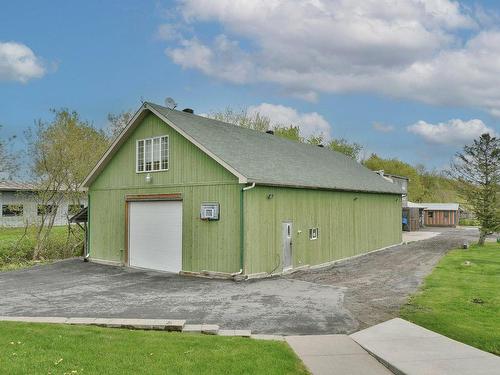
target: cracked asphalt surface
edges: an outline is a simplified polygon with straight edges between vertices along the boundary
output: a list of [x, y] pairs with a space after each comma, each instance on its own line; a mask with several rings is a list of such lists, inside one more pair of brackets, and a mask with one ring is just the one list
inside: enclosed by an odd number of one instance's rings
[[417, 290], [423, 279], [448, 250], [461, 245], [465, 239], [472, 241], [477, 238], [475, 230], [439, 228], [441, 234], [433, 238], [395, 247], [341, 262], [324, 269], [299, 271], [286, 277], [238, 282], [195, 278], [157, 272], [86, 263], [79, 259], [73, 259], [27, 269], [0, 273], [0, 316], [120, 317], [127, 318], [156, 318], [185, 319], [189, 323], [218, 323], [223, 329], [251, 329], [254, 333], [301, 334], [351, 333], [396, 316], [401, 305]]

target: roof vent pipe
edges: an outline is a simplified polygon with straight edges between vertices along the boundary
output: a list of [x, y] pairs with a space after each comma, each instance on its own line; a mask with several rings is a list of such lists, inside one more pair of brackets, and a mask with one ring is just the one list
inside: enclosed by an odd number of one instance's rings
[[194, 110], [190, 108], [186, 108], [181, 111], [192, 114], [194, 113]]
[[274, 135], [274, 131], [272, 130], [267, 130], [266, 133], [272, 135]]

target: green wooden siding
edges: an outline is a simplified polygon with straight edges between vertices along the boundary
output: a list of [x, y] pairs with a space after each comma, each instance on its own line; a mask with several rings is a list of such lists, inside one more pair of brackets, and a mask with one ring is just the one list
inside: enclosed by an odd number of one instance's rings
[[[90, 216], [90, 258], [123, 262], [125, 246], [125, 196], [132, 194], [156, 194], [181, 193], [183, 198], [183, 270], [198, 272], [204, 270], [227, 272], [236, 272], [240, 269], [239, 250], [239, 237], [240, 189], [237, 178], [155, 116], [148, 115], [124, 144], [90, 187], [89, 192], [91, 201]], [[145, 181], [146, 173], [135, 173], [136, 140], [162, 135], [169, 135], [170, 154], [168, 171], [151, 172], [152, 181], [149, 185]], [[219, 221], [206, 222], [199, 219], [200, 203], [212, 201], [220, 202], [221, 212]]]
[[[315, 265], [349, 257], [401, 242], [401, 199], [398, 195], [360, 193], [269, 187], [257, 187], [246, 192], [244, 200], [245, 240], [245, 274], [279, 272], [282, 268], [282, 222], [290, 220], [293, 224], [293, 266]], [[309, 228], [318, 227], [320, 233], [318, 240], [309, 240]], [[274, 196], [268, 200], [270, 194]]]
[[[159, 186], [206, 184], [225, 182], [237, 183], [238, 181], [236, 177], [191, 143], [153, 114], [149, 114], [121, 147], [110, 162], [91, 185], [91, 190], [117, 188], [135, 188]], [[135, 165], [136, 161], [136, 140], [153, 137], [163, 135], [169, 135], [169, 170], [160, 172], [150, 172], [153, 178], [151, 184], [145, 184], [145, 173], [136, 173]]]
[[[125, 245], [125, 195], [182, 193], [183, 201], [183, 270], [197, 272], [203, 271], [236, 272], [240, 269], [240, 217], [241, 187], [237, 178], [151, 113], [142, 122], [118, 151], [89, 188], [90, 206], [90, 256], [94, 259], [123, 262]], [[282, 222], [288, 220], [293, 221], [293, 267], [319, 264], [359, 254], [397, 243], [401, 241], [401, 199], [397, 195], [358, 193], [258, 186], [244, 193], [244, 234], [245, 274], [280, 272], [282, 257]], [[149, 184], [145, 182], [146, 173], [135, 173], [136, 140], [163, 135], [169, 135], [169, 171], [151, 172], [152, 180]], [[220, 202], [220, 220], [210, 222], [199, 220], [201, 202]], [[310, 241], [308, 237], [308, 229], [317, 226], [320, 232], [318, 240]]]

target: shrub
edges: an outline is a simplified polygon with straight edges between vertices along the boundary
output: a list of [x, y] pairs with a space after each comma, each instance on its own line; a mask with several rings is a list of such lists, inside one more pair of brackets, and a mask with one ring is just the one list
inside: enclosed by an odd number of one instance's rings
[[[36, 228], [32, 227], [26, 228], [0, 228], [0, 268], [15, 268], [15, 265], [33, 264], [33, 255], [36, 244]], [[71, 226], [71, 233], [66, 225], [59, 227], [53, 227], [49, 235], [40, 255], [40, 260], [45, 261], [68, 258], [81, 255], [83, 251], [83, 241], [84, 235], [82, 230], [76, 226]]]
[[476, 219], [471, 219], [461, 218], [459, 221], [459, 225], [464, 226], [479, 226], [479, 221]]

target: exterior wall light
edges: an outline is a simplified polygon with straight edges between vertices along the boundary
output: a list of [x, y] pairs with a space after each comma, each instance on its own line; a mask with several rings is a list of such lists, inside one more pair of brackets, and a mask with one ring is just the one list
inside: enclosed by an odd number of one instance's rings
[[152, 177], [150, 173], [147, 173], [146, 177], [145, 178], [146, 183], [150, 184], [152, 181]]
[[271, 199], [275, 196], [271, 193], [267, 195], [267, 199]]

